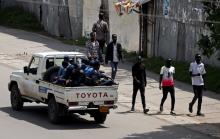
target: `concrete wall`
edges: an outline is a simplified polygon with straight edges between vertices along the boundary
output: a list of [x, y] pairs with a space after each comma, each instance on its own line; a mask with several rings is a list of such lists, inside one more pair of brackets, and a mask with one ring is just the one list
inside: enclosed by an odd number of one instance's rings
[[[98, 15], [102, 1], [100, 0], [22, 0], [23, 2], [19, 2], [15, 0], [1, 0], [2, 7], [16, 6], [15, 5], [23, 7], [24, 9], [33, 13], [36, 15], [46, 31], [52, 35], [59, 36], [67, 38], [73, 38], [75, 39], [85, 35], [91, 32], [93, 24], [98, 20]], [[136, 13], [128, 15], [118, 16], [114, 9], [113, 0], [105, 0], [104, 3], [105, 5], [109, 5], [109, 18], [110, 34], [114, 33], [118, 34], [118, 41], [122, 44], [123, 48], [132, 51], [138, 51], [139, 47], [139, 17]], [[105, 3], [108, 2], [108, 4]]]
[[92, 30], [93, 25], [96, 21], [97, 23], [98, 18], [99, 10], [101, 4], [101, 0], [84, 0], [83, 7], [83, 33], [82, 31], [83, 35], [83, 36], [87, 36], [88, 35], [89, 37], [89, 34]]
[[21, 7], [26, 10], [35, 14], [38, 18], [45, 30], [52, 35], [53, 35], [66, 38], [72, 38], [72, 33], [69, 13], [68, 0], [23, 0], [19, 1], [15, 0], [2, 0], [2, 7], [20, 6]]
[[84, 13], [83, 9], [83, 5], [84, 1], [82, 0], [68, 0], [69, 4], [69, 10], [71, 25], [72, 33], [72, 37], [76, 39], [80, 38], [81, 36], [82, 38], [83, 22], [83, 13]]
[[[200, 38], [200, 34], [205, 31], [204, 25], [202, 23], [198, 22], [190, 22], [190, 19], [199, 20], [203, 20], [204, 14], [203, 16], [202, 9], [202, 4], [199, 2], [189, 2], [186, 0], [170, 0], [171, 4], [169, 17], [167, 19], [163, 17], [162, 10], [163, 0], [158, 0], [157, 5], [156, 15], [160, 15], [156, 19], [156, 25], [155, 34], [156, 32], [155, 41], [155, 52], [156, 56], [161, 56], [165, 58], [172, 58], [179, 61], [190, 61], [194, 60], [194, 56], [197, 52], [201, 53], [196, 46], [198, 41]], [[214, 66], [220, 66], [220, 62], [217, 59], [217, 53], [209, 59], [205, 58], [207, 57], [203, 57], [204, 62], [210, 64]]]
[[[139, 47], [139, 17], [138, 15], [134, 13], [134, 14], [119, 16], [117, 14], [114, 7], [113, 2], [112, 0], [108, 0], [109, 10], [109, 18], [110, 34], [112, 34], [114, 33], [118, 35], [118, 40], [122, 45], [123, 48], [128, 50], [129, 51], [138, 51]], [[92, 29], [92, 25], [98, 20], [98, 16], [99, 10], [101, 4], [101, 0], [84, 0], [84, 5], [83, 12], [84, 10], [83, 17], [83, 33], [88, 32], [90, 32]]]
[[134, 13], [127, 15], [125, 14], [121, 16], [118, 16], [115, 10], [112, 0], [109, 0], [109, 12], [110, 10], [109, 16], [110, 30], [110, 34], [112, 34], [114, 33], [118, 35], [118, 40], [122, 45], [123, 48], [129, 51], [138, 51], [139, 49], [139, 40], [140, 32], [139, 15], [135, 13]]

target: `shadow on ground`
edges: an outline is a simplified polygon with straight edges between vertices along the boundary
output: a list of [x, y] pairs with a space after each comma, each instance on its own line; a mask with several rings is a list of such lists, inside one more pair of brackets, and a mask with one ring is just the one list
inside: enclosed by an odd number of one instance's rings
[[89, 129], [102, 128], [106, 128], [106, 127], [99, 124], [96, 124], [92, 119], [91, 121], [86, 119], [81, 118], [79, 115], [74, 114], [68, 117], [64, 117], [59, 125], [51, 124], [48, 119], [47, 112], [47, 106], [25, 106], [22, 111], [15, 111], [10, 108], [12, 107], [4, 107], [0, 108], [0, 112], [1, 111], [6, 113], [10, 115], [9, 116], [19, 120], [25, 121], [39, 126], [49, 130], [72, 130]]
[[[207, 128], [210, 126], [220, 127], [220, 125], [220, 123], [211, 124], [207, 124], [205, 123], [203, 124], [193, 124], [177, 125], [163, 126], [159, 129], [156, 130], [158, 131], [154, 131], [147, 133], [135, 134], [131, 134], [123, 138], [124, 139], [218, 139], [216, 138], [220, 137], [220, 132], [218, 132], [219, 133], [213, 132], [210, 129], [205, 132], [202, 131], [192, 132], [193, 128], [202, 127]], [[183, 131], [183, 127], [187, 127], [184, 129]], [[220, 131], [220, 129], [219, 127], [219, 131]]]

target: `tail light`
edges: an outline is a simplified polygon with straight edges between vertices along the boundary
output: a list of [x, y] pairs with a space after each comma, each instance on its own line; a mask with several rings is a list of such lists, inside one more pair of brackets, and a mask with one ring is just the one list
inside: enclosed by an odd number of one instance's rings
[[78, 102], [69, 102], [69, 106], [78, 106]]
[[113, 105], [114, 103], [114, 101], [104, 101], [104, 104], [107, 105]]

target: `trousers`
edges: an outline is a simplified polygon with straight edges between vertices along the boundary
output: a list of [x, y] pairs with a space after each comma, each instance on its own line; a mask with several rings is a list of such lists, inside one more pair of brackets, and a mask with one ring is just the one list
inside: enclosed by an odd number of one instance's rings
[[198, 99], [198, 103], [197, 112], [200, 112], [201, 110], [202, 101], [203, 91], [203, 86], [199, 86], [193, 85], [194, 96], [191, 103], [192, 107], [194, 105], [197, 99]]
[[162, 88], [163, 92], [163, 97], [162, 97], [160, 106], [164, 106], [163, 105], [167, 98], [168, 93], [170, 93], [171, 99], [171, 111], [173, 111], [175, 106], [175, 93], [174, 86], [167, 86]]
[[143, 108], [144, 110], [146, 108], [145, 97], [145, 86], [143, 85], [133, 85], [133, 89], [132, 102], [132, 107], [136, 106], [135, 105], [136, 97], [138, 90], [140, 90], [141, 99]]
[[111, 65], [112, 70], [111, 73], [111, 77], [114, 81], [116, 75], [118, 66], [118, 62], [112, 62], [110, 63]]

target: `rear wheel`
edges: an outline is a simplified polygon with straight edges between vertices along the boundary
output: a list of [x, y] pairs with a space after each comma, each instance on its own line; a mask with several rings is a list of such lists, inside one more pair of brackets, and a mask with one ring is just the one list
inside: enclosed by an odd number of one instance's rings
[[12, 84], [10, 97], [11, 103], [11, 105], [12, 109], [18, 111], [22, 109], [23, 107], [24, 102], [23, 101], [19, 90], [17, 85], [15, 83], [13, 86]]
[[48, 116], [51, 123], [56, 123], [54, 124], [59, 123], [60, 119], [59, 114], [59, 108], [60, 108], [58, 103], [56, 101], [54, 97], [51, 97], [48, 103]]
[[97, 113], [94, 115], [94, 119], [96, 123], [101, 124], [105, 122], [107, 115], [107, 113], [99, 113], [101, 112]]

